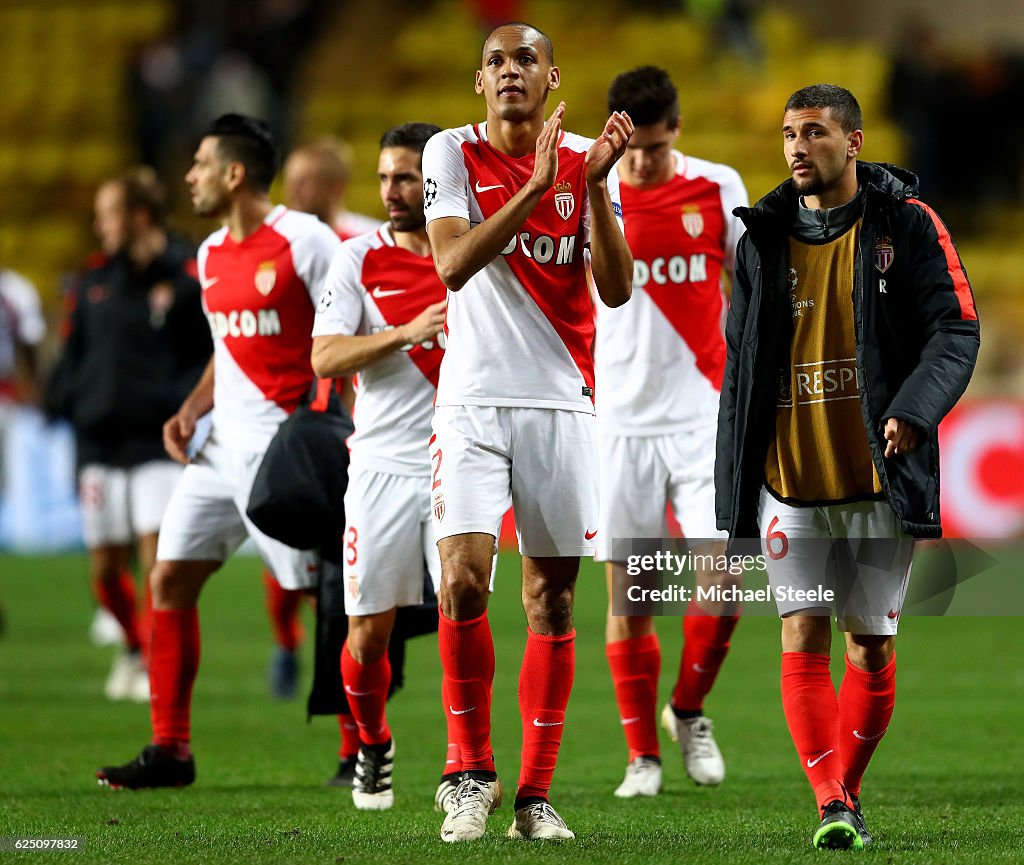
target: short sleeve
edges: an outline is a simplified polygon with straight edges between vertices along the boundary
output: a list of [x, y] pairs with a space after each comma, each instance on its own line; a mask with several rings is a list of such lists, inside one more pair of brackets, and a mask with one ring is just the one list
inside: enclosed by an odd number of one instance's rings
[[323, 290], [316, 308], [312, 336], [345, 335], [349, 336], [358, 334], [363, 315], [363, 301], [364, 289], [361, 284], [359, 262], [352, 242], [345, 242], [334, 257], [323, 284]]
[[722, 179], [720, 190], [725, 229], [723, 267], [731, 273], [734, 271], [737, 245], [745, 229], [741, 220], [732, 213], [736, 207], [749, 207], [748, 193], [739, 174], [734, 169], [728, 169]]
[[451, 132], [445, 131], [435, 135], [428, 141], [423, 153], [422, 170], [424, 181], [423, 195], [424, 199], [424, 212], [427, 223], [445, 217], [457, 217], [470, 220], [469, 203], [468, 175], [459, 142]]

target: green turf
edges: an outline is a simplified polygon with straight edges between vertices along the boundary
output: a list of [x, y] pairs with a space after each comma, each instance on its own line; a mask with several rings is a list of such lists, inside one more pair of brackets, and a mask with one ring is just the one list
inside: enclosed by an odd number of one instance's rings
[[[610, 794], [623, 775], [625, 752], [603, 651], [603, 578], [591, 564], [585, 569], [577, 596], [577, 678], [552, 800], [579, 837], [575, 844], [546, 846], [504, 839], [512, 812], [507, 804], [493, 816], [485, 840], [471, 845], [444, 845], [437, 836], [441, 817], [432, 811], [432, 796], [444, 756], [444, 730], [438, 695], [439, 667], [434, 640], [425, 636], [410, 644], [407, 684], [389, 709], [397, 741], [396, 807], [388, 813], [357, 813], [346, 790], [321, 786], [336, 764], [337, 730], [330, 717], [305, 723], [303, 701], [279, 702], [267, 696], [266, 667], [271, 649], [256, 561], [238, 558], [210, 583], [201, 602], [203, 657], [195, 694], [193, 729], [199, 780], [185, 791], [112, 792], [95, 786], [95, 767], [132, 758], [149, 737], [147, 707], [107, 702], [100, 693], [114, 650], [96, 648], [86, 641], [92, 610], [81, 558], [0, 558], [0, 594], [7, 624], [0, 642], [0, 835], [82, 836], [85, 848], [69, 861], [83, 863], [389, 863], [561, 861], [607, 863], [775, 863], [813, 861], [836, 855], [858, 856], [881, 863], [1024, 862], [1024, 752], [1019, 739], [1024, 715], [1024, 653], [1020, 618], [916, 618], [904, 620], [899, 646], [900, 688], [895, 718], [868, 775], [862, 802], [877, 843], [864, 852], [814, 852], [815, 807], [784, 726], [778, 693], [778, 622], [766, 617], [742, 620], [722, 677], [707, 705], [728, 765], [728, 778], [719, 789], [698, 789], [685, 778], [674, 744], [664, 742], [666, 792], [655, 800], [619, 801]], [[518, 770], [518, 713], [515, 699], [518, 663], [525, 637], [513, 556], [505, 556], [490, 611], [498, 655], [493, 712], [497, 766], [509, 788]], [[681, 639], [678, 621], [662, 620], [663, 697], [671, 686]], [[34, 861], [44, 854], [0, 854], [0, 860]]]

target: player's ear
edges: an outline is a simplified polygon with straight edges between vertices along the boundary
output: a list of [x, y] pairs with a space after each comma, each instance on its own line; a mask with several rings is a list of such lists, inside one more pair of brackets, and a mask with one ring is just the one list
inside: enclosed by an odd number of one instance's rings
[[478, 69], [475, 74], [475, 79], [474, 90], [478, 95], [483, 93], [482, 72]]
[[228, 187], [232, 191], [240, 187], [244, 184], [246, 177], [246, 170], [243, 163], [236, 161], [232, 161], [226, 166], [225, 173], [226, 183]]
[[861, 150], [863, 145], [863, 130], [856, 130], [848, 135], [848, 144], [847, 155], [851, 158], [855, 158]]
[[556, 66], [552, 66], [549, 71], [548, 76], [548, 90], [554, 90], [558, 88], [560, 84], [560, 69]]

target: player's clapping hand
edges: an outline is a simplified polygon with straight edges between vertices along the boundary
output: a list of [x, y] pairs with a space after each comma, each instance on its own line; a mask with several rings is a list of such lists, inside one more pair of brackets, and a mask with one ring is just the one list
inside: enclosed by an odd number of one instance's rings
[[165, 449], [172, 458], [180, 463], [187, 464], [189, 460], [187, 449], [195, 429], [195, 418], [184, 411], [179, 411], [166, 422], [163, 427], [163, 441]]
[[623, 155], [634, 130], [634, 125], [626, 112], [614, 112], [609, 118], [603, 131], [587, 152], [585, 160], [587, 182], [603, 181], [614, 165]]
[[402, 336], [406, 343], [416, 345], [435, 338], [444, 326], [447, 301], [441, 301], [427, 307], [411, 321], [401, 327]]
[[558, 144], [561, 133], [561, 123], [565, 110], [565, 102], [560, 102], [552, 114], [544, 124], [536, 143], [534, 171], [531, 180], [541, 189], [545, 191], [551, 187], [556, 179], [558, 168]]
[[887, 441], [886, 449], [884, 455], [887, 458], [898, 454], [907, 453], [915, 449], [919, 442], [919, 433], [913, 425], [904, 420], [889, 417], [884, 430], [884, 437]]

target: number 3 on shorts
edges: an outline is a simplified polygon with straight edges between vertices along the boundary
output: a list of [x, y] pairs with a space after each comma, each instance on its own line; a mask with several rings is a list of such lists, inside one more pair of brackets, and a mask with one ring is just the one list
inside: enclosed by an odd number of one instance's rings
[[355, 526], [350, 526], [346, 534], [346, 539], [345, 546], [346, 552], [345, 557], [346, 563], [350, 566], [354, 566], [358, 559], [358, 556], [356, 544], [358, 540], [358, 532]]

